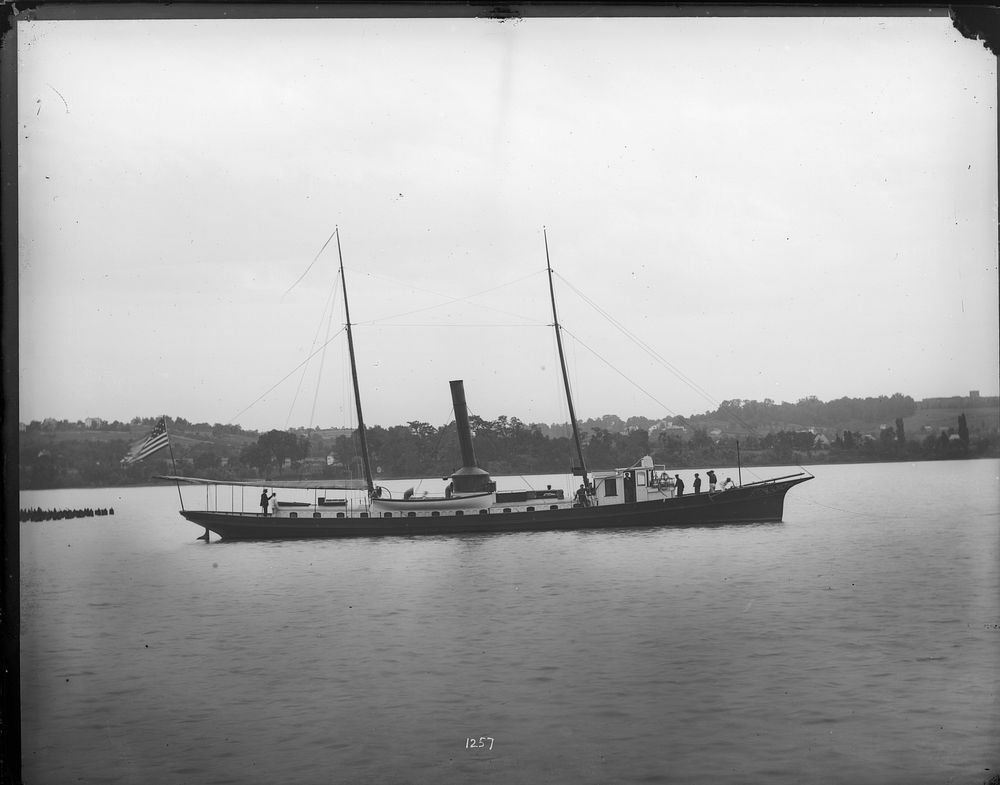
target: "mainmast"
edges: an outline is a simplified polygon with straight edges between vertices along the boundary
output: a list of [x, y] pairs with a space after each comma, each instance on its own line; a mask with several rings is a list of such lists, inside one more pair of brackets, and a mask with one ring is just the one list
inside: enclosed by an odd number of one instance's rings
[[548, 277], [555, 332], [559, 357], [566, 395], [573, 434], [579, 462], [579, 467], [574, 467], [574, 473], [580, 472], [587, 490], [591, 491], [591, 486], [584, 456], [571, 393], [561, 337], [561, 332], [557, 316], [552, 274], [546, 232], [543, 228]]
[[349, 310], [346, 284], [339, 233], [339, 226], [336, 230], [338, 254], [340, 265], [340, 275], [343, 287], [347, 337], [354, 393], [355, 398], [361, 451], [361, 455], [367, 488], [370, 495], [375, 492], [371, 469], [361, 402]]

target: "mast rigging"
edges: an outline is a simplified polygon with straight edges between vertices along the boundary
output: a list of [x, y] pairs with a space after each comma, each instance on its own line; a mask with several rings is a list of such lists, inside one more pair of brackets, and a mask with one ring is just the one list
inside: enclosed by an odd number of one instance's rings
[[375, 489], [371, 469], [361, 402], [350, 316], [346, 285], [339, 233], [339, 226], [335, 230], [340, 268], [340, 273], [344, 295], [344, 301], [347, 337], [356, 410], [358, 421], [358, 429], [363, 467], [367, 488], [370, 496], [374, 494]]
[[557, 346], [573, 435], [579, 462], [579, 469], [582, 474], [584, 485], [588, 492], [592, 491], [584, 456], [571, 393], [561, 337], [561, 331], [557, 315], [551, 266], [547, 241], [547, 232], [543, 226], [543, 236], [545, 247], [546, 259], [552, 309]]

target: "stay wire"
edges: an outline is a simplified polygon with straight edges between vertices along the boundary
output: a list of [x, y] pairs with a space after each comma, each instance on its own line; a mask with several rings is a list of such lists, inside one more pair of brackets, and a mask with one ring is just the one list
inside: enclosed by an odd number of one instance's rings
[[[451, 299], [451, 295], [447, 295], [436, 291], [415, 286], [411, 282], [392, 276], [367, 270], [361, 270], [353, 269], [349, 266], [345, 266], [345, 269], [364, 274], [374, 278], [383, 278], [389, 281], [401, 284], [414, 291], [420, 292], [446, 298]], [[540, 269], [515, 279], [497, 285], [486, 291], [494, 291], [520, 282], [544, 272], [544, 269]]]
[[499, 324], [477, 323], [412, 323], [382, 324], [372, 321], [368, 322], [353, 323], [351, 327], [376, 327], [380, 329], [391, 328], [435, 328], [442, 329], [465, 328], [528, 328], [533, 329], [552, 326], [540, 323], [536, 324]]
[[[843, 513], [858, 518], [871, 518], [871, 515], [825, 504], [812, 500], [807, 500], [810, 504]], [[881, 515], [877, 517], [881, 520], [900, 520], [912, 517], [908, 515], [901, 515], [889, 516]]]
[[[446, 420], [445, 424], [436, 430], [436, 440], [432, 452], [433, 457], [436, 461], [441, 455], [442, 451], [442, 446], [447, 428], [451, 421], [452, 420]], [[447, 417], [452, 417], [455, 421], [457, 430], [457, 418], [454, 417], [454, 408], [450, 406]]]
[[[569, 401], [566, 397], [565, 391], [561, 388], [558, 378], [554, 378], [554, 385], [557, 391], [557, 397], [561, 402], [562, 406], [561, 411], [565, 413], [567, 422], [571, 428], [568, 437], [566, 457], [571, 468], [578, 462], [574, 441], [574, 429], [576, 424], [571, 422], [571, 418], [569, 414]], [[575, 390], [579, 388], [578, 368], [580, 364], [577, 360], [577, 343], [574, 335], [574, 340], [569, 348], [572, 353], [572, 363], [570, 363], [572, 378], [568, 372], [566, 377], [570, 390], [570, 394], [576, 401]], [[554, 357], [554, 362], [559, 368], [560, 364], [558, 349], [558, 337], [553, 329], [552, 336], [552, 353]], [[569, 334], [560, 324], [559, 329]], [[554, 323], [548, 326], [554, 328]]]
[[339, 330], [319, 347], [309, 355], [277, 382], [246, 407], [230, 418], [229, 423], [231, 424], [239, 417], [258, 403], [275, 389], [283, 383], [318, 353], [323, 350], [326, 346], [338, 337], [340, 333], [345, 331], [346, 327]]
[[703, 397], [711, 404], [718, 406], [719, 402], [698, 384], [670, 362], [595, 302], [562, 276], [554, 272], [566, 285], [608, 321], [637, 345], [660, 362], [693, 390]]
[[[315, 415], [325, 364], [326, 351], [320, 355], [320, 362], [310, 416], [309, 426], [312, 427], [315, 423]], [[327, 324], [326, 334], [329, 338], [333, 323], [336, 297], [331, 305], [328, 317]]]
[[[338, 235], [339, 229], [336, 225], [333, 231], [315, 255], [311, 262], [296, 280], [283, 294], [282, 298], [289, 293], [304, 279], [320, 257], [334, 237]], [[335, 300], [337, 287], [335, 283], [328, 294], [310, 349], [315, 348], [328, 308], [332, 322], [333, 306]], [[301, 392], [307, 369], [307, 365], [303, 365], [302, 374], [290, 405], [285, 424], [286, 429], [288, 427], [298, 398]], [[321, 358], [320, 377], [322, 374], [322, 361], [325, 356], [325, 352]], [[315, 410], [315, 398], [314, 396], [313, 409], [313, 417]], [[329, 338], [329, 320], [326, 331]], [[318, 393], [319, 381], [317, 381], [316, 392]]]
[[336, 227], [334, 230], [309, 264], [306, 269], [292, 285], [286, 290], [282, 296], [283, 297], [292, 291], [304, 278], [334, 237], [336, 236], [339, 230]]
[[[410, 288], [440, 297], [446, 298], [446, 302], [436, 304], [408, 311], [376, 318], [364, 321], [357, 322], [352, 326], [392, 326], [379, 324], [385, 321], [427, 311], [470, 300], [480, 296], [520, 282], [538, 274], [538, 270], [519, 278], [461, 297], [457, 297], [414, 287]], [[529, 322], [533, 322], [534, 320], [519, 314], [506, 311], [487, 305], [480, 304], [480, 307]]]
[[[326, 334], [329, 338], [336, 300], [336, 296], [339, 288], [335, 282], [328, 295], [310, 347], [310, 351], [316, 347], [325, 319], [327, 324]], [[290, 405], [285, 424], [287, 428], [291, 420], [294, 408], [300, 393], [306, 376], [307, 366], [304, 366], [295, 394]], [[313, 410], [313, 416], [315, 412], [316, 398], [318, 394], [320, 379], [317, 380], [314, 393]], [[325, 358], [325, 351], [321, 356], [320, 378], [322, 377], [322, 365]]]
[[577, 342], [619, 375], [635, 387], [646, 395], [674, 417], [679, 418], [668, 406], [660, 401], [651, 393], [633, 380], [587, 344], [574, 334], [561, 325], [560, 328]]
[[[553, 271], [570, 289], [633, 342], [659, 362], [679, 379], [704, 398], [718, 410], [720, 402], [640, 338], [633, 333], [590, 298], [562, 276]], [[751, 433], [757, 433], [757, 428], [736, 415], [729, 413], [730, 417]], [[690, 425], [690, 421], [683, 416], [672, 413], [675, 418]]]

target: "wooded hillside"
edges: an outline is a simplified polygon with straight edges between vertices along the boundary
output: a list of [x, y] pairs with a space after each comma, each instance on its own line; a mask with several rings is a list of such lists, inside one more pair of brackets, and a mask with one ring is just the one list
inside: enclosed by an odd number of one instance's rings
[[[630, 465], [646, 454], [671, 467], [689, 468], [736, 465], [738, 441], [744, 465], [997, 457], [1000, 453], [1000, 412], [995, 405], [975, 406], [963, 411], [952, 408], [921, 408], [911, 397], [899, 395], [823, 402], [811, 397], [794, 404], [738, 400], [726, 401], [714, 411], [668, 422], [635, 416], [624, 420], [612, 414], [580, 423], [588, 468], [604, 469]], [[176, 473], [225, 480], [264, 478], [337, 478], [362, 476], [357, 435], [349, 429], [309, 429], [245, 431], [239, 426], [190, 422], [182, 418], [165, 417], [171, 446], [132, 466], [121, 464], [130, 446], [148, 435], [158, 416], [94, 425], [48, 421], [26, 425], [19, 438], [20, 488], [129, 485], [154, 481], [154, 475]], [[501, 416], [493, 420], [470, 416], [478, 462], [494, 475], [569, 473], [578, 462], [568, 426], [526, 424], [515, 417]], [[373, 469], [379, 478], [445, 477], [462, 464], [454, 422], [441, 426], [413, 420], [405, 425], [369, 427], [367, 434]]]

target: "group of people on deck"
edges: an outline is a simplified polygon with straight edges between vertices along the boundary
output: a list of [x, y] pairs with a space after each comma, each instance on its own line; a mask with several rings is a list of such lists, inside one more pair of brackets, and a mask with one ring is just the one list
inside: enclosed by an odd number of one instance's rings
[[[710, 470], [706, 472], [709, 485], [708, 492], [712, 493], [734, 489], [736, 485], [729, 476], [720, 486], [714, 470]], [[674, 491], [676, 496], [681, 496], [684, 494], [685, 484], [679, 474], [675, 474], [673, 479], [674, 481]], [[702, 480], [699, 473], [695, 472], [693, 483], [693, 490], [694, 494], [701, 494]]]
[[[649, 482], [650, 486], [657, 487], [662, 494], [668, 498], [672, 498], [684, 495], [685, 483], [679, 474], [671, 475], [664, 471], [658, 475], [654, 472], [651, 476]], [[708, 493], [714, 493], [731, 490], [737, 487], [729, 476], [720, 484], [714, 470], [708, 470], [706, 474], [709, 486]], [[594, 489], [581, 484], [575, 494], [576, 500], [576, 506], [587, 507], [595, 503], [591, 497], [594, 493]], [[696, 495], [701, 493], [703, 482], [699, 473], [695, 473], [693, 483], [693, 491]]]

